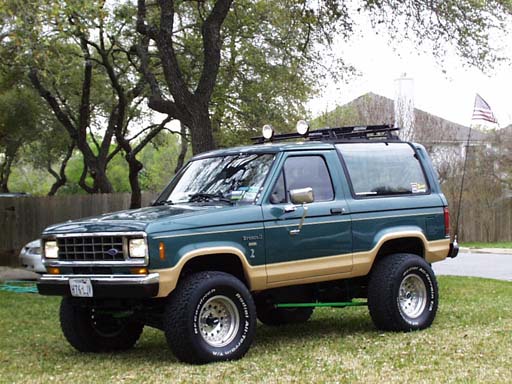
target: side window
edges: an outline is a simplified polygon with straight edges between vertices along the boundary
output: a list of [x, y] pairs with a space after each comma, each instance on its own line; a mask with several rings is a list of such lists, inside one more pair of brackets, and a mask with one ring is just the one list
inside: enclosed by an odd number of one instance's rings
[[359, 197], [428, 193], [429, 189], [421, 166], [413, 149], [406, 143], [360, 143], [356, 144], [336, 144], [337, 148], [341, 152], [347, 168], [355, 195]]
[[281, 171], [280, 175], [275, 185], [271, 195], [270, 198], [270, 202], [273, 204], [285, 203], [287, 202], [285, 186], [284, 177], [283, 171]]
[[270, 199], [271, 203], [275, 204], [289, 201], [289, 190], [309, 187], [313, 188], [315, 201], [326, 201], [333, 200], [334, 194], [332, 183], [326, 164], [322, 156], [298, 156], [288, 157], [285, 162], [284, 166], [275, 186]]

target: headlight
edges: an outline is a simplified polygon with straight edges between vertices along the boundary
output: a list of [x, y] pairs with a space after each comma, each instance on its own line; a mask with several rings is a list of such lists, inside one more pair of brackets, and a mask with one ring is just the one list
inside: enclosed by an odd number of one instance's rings
[[137, 258], [143, 258], [147, 256], [147, 249], [145, 239], [138, 238], [136, 239], [130, 239], [129, 242], [129, 253], [130, 257]]
[[56, 241], [46, 241], [45, 244], [45, 257], [48, 258], [58, 258], [58, 251], [59, 249]]

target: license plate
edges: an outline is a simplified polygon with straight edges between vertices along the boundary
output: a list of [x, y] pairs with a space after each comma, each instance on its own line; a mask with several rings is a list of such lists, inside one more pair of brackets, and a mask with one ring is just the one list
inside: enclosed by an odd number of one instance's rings
[[79, 297], [93, 297], [93, 290], [92, 285], [90, 279], [69, 279], [69, 283], [71, 294], [72, 296]]

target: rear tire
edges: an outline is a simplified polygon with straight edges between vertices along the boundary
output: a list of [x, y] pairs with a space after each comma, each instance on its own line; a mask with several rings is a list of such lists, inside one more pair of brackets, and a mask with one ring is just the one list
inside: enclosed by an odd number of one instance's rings
[[375, 325], [378, 329], [389, 331], [411, 331], [424, 329], [430, 326], [434, 320], [438, 306], [438, 285], [433, 271], [428, 263], [419, 256], [410, 254], [392, 254], [378, 261], [371, 272], [368, 289], [368, 305], [370, 314]]
[[248, 350], [254, 338], [256, 322], [255, 307], [251, 294], [245, 285], [238, 278], [223, 272], [209, 271], [192, 274], [179, 283], [176, 289], [171, 295], [164, 314], [164, 329], [168, 345], [178, 359], [184, 362], [195, 364], [202, 364], [212, 362], [238, 359], [244, 356]]
[[133, 347], [138, 340], [143, 330], [143, 323], [139, 322], [129, 318], [116, 318], [109, 314], [105, 314], [92, 307], [82, 306], [75, 299], [68, 297], [62, 299], [60, 310], [60, 318], [61, 328], [66, 339], [74, 348], [81, 352], [101, 352], [127, 350]]
[[257, 317], [263, 324], [271, 326], [279, 326], [289, 324], [295, 324], [307, 322], [312, 315], [314, 308], [310, 307], [288, 308], [275, 308], [274, 306], [267, 304], [257, 305]]

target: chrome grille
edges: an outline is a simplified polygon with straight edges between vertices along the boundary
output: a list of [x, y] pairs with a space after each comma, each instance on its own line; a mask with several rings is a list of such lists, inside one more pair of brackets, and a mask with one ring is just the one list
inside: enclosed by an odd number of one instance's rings
[[125, 260], [125, 250], [123, 236], [83, 236], [79, 237], [67, 237], [57, 238], [57, 243], [59, 248], [58, 255], [58, 259], [62, 261], [121, 261]]

